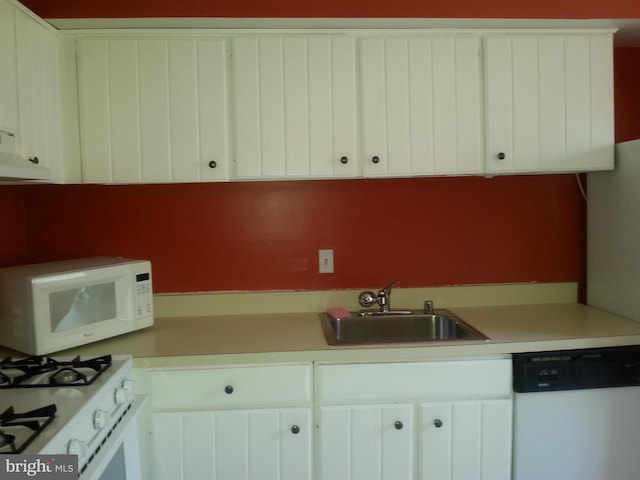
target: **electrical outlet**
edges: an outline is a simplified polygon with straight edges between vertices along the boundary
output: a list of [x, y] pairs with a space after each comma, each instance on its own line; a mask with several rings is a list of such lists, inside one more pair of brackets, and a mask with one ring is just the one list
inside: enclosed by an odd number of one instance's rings
[[318, 249], [318, 255], [319, 273], [334, 273], [334, 266], [333, 249]]

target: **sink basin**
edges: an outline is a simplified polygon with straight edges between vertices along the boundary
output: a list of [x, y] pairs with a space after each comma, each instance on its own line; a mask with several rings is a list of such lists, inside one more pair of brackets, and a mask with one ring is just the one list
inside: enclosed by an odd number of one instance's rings
[[489, 340], [489, 338], [473, 327], [465, 322], [448, 310], [436, 309], [433, 313], [429, 314], [419, 311], [404, 312], [400, 315], [371, 315], [361, 316], [353, 313], [350, 317], [334, 318], [325, 313], [320, 314], [321, 323], [327, 342], [331, 345], [355, 345], [454, 341], [463, 340]]

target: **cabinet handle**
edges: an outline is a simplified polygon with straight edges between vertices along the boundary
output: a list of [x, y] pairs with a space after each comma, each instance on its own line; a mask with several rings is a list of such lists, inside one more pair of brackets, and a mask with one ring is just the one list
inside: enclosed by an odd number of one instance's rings
[[213, 161], [209, 161], [208, 164], [209, 168], [212, 168], [213, 169], [217, 167], [217, 162], [216, 162], [212, 160]]
[[397, 430], [401, 430], [403, 427], [403, 423], [400, 421], [395, 421], [394, 426]]
[[39, 158], [36, 156], [28, 159], [28, 160], [34, 164], [39, 164]]
[[230, 394], [232, 394], [234, 390], [234, 389], [232, 385], [227, 385], [224, 389], [225, 393]]
[[497, 154], [497, 159], [502, 160], [506, 158], [506, 157], [505, 153], [501, 152]]
[[380, 157], [378, 156], [374, 156], [375, 157], [372, 157], [371, 161], [373, 162], [371, 163], [378, 164], [380, 161]]
[[444, 425], [443, 424], [442, 420], [438, 419], [435, 419], [433, 423], [436, 428], [440, 428]]
[[342, 158], [341, 156], [340, 162], [343, 164], [347, 164], [349, 160], [348, 161], [348, 157], [344, 156]]
[[300, 431], [300, 427], [297, 425], [293, 425], [291, 428], [291, 432], [294, 434], [298, 434]]

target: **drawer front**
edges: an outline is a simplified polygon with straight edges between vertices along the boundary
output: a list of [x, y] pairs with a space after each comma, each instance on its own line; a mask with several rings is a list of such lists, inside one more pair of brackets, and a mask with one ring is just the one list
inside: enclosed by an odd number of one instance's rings
[[250, 406], [267, 406], [272, 405], [281, 406], [295, 404], [306, 404], [312, 402], [312, 370], [310, 365], [287, 365], [285, 366], [266, 366], [221, 368], [160, 370], [150, 372], [150, 382], [152, 405], [153, 410], [218, 408], [232, 408]]
[[396, 363], [322, 365], [316, 366], [317, 398], [318, 402], [348, 402], [393, 401], [417, 399], [441, 399], [503, 397], [511, 395], [511, 359], [492, 359], [484, 360]]

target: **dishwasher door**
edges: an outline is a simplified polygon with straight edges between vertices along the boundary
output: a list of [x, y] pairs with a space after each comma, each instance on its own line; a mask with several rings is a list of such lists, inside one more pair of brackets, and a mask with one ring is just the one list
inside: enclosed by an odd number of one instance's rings
[[640, 386], [522, 393], [514, 393], [514, 435], [513, 480], [640, 480]]

